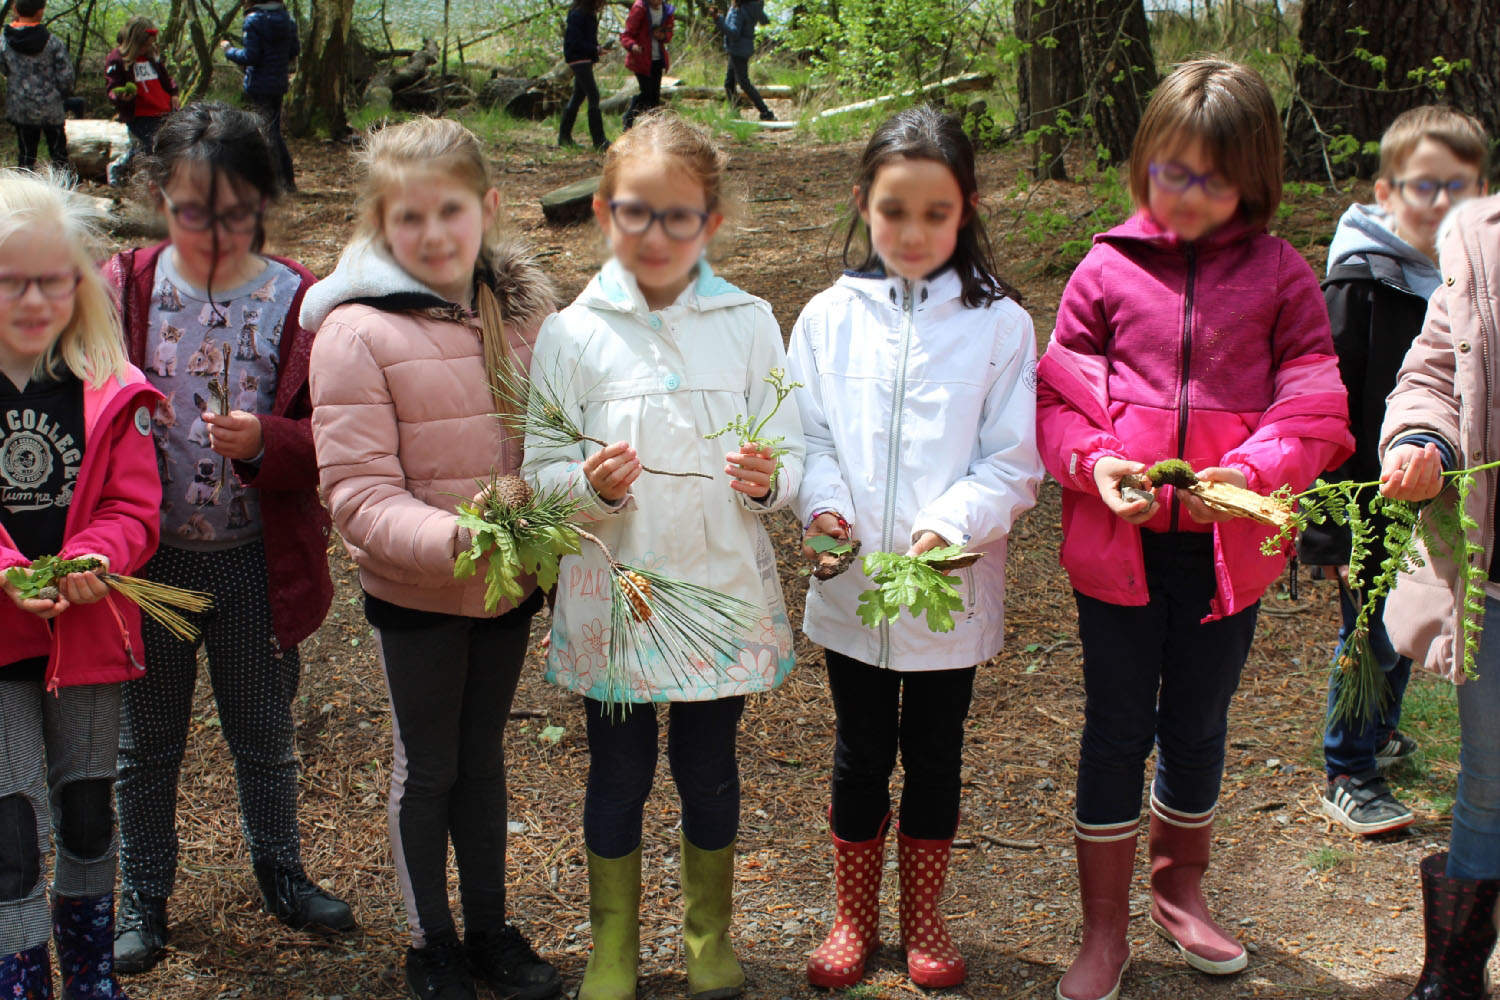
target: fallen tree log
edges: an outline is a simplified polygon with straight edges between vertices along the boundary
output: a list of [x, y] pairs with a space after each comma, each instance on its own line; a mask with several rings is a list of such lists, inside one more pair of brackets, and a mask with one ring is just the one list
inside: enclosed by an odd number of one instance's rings
[[600, 177], [592, 176], [546, 193], [540, 199], [543, 214], [548, 222], [561, 225], [584, 221], [592, 215], [592, 200], [597, 191]]
[[[882, 95], [865, 100], [824, 110], [812, 116], [811, 120], [825, 119], [860, 110], [871, 108], [898, 98], [933, 94], [941, 92], [966, 92], [990, 89], [994, 84], [993, 74], [975, 72], [953, 76], [918, 88], [909, 89], [898, 93]], [[756, 122], [762, 129], [781, 130], [794, 128], [799, 124], [795, 121]]]
[[127, 126], [122, 122], [92, 119], [72, 119], [64, 122], [70, 163], [74, 171], [79, 177], [102, 181], [107, 178], [107, 169], [110, 162], [124, 156], [129, 147], [130, 137]]

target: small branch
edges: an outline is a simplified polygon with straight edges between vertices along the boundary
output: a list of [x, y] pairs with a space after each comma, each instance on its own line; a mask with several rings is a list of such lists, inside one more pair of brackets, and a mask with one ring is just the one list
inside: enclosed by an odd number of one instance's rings
[[985, 832], [980, 832], [980, 837], [991, 844], [1018, 850], [1039, 850], [1043, 848], [1043, 843], [999, 837]]
[[[655, 469], [642, 464], [641, 469], [650, 474], [678, 477], [694, 477], [712, 480], [712, 475], [695, 472], [677, 472]], [[610, 446], [605, 442], [594, 437], [586, 435], [579, 435], [580, 440], [596, 444], [602, 448]]]

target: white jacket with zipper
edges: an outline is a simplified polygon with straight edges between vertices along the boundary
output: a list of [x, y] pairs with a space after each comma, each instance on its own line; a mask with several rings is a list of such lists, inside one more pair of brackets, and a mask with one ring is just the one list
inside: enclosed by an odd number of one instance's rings
[[789, 351], [792, 377], [805, 385], [796, 393], [808, 451], [796, 507], [804, 525], [818, 512], [835, 511], [848, 520], [864, 552], [904, 552], [926, 530], [986, 556], [958, 574], [964, 606], [951, 633], [934, 633], [922, 618], [907, 615], [871, 630], [857, 616], [858, 595], [872, 585], [857, 565], [829, 581], [811, 580], [803, 629], [812, 641], [860, 661], [897, 670], [955, 669], [980, 663], [997, 654], [1003, 643], [1006, 540], [1015, 517], [1033, 505], [1043, 469], [1035, 439], [1036, 340], [1030, 315], [1008, 298], [978, 309], [963, 306], [959, 277], [949, 268], [924, 281], [847, 273], [805, 307], [794, 328]]

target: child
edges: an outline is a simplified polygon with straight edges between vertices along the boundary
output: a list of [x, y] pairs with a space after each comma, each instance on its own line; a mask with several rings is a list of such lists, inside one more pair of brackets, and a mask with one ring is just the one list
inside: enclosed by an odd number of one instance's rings
[[[473, 494], [476, 482], [520, 471], [520, 441], [499, 422], [489, 374], [510, 358], [525, 365], [537, 327], [555, 303], [550, 283], [516, 247], [497, 242], [500, 198], [478, 138], [451, 120], [421, 118], [374, 132], [365, 142], [360, 236], [343, 253], [336, 271], [307, 297], [302, 325], [319, 330], [312, 360], [313, 427], [324, 495], [344, 543], [359, 566], [367, 619], [375, 629], [391, 700], [395, 744], [389, 807], [390, 835], [412, 941], [406, 957], [405, 981], [416, 1000], [461, 1000], [475, 997], [474, 976], [511, 998], [538, 1000], [558, 994], [560, 978], [506, 919], [505, 869], [507, 798], [503, 734], [526, 651], [530, 619], [543, 602], [530, 577], [523, 581], [527, 599], [486, 611], [483, 572], [467, 580], [454, 579], [454, 560], [470, 544], [454, 513], [459, 496]], [[448, 903], [446, 860], [450, 838], [457, 861], [466, 938], [460, 945]]]
[[[294, 261], [262, 255], [264, 211], [276, 189], [276, 166], [256, 115], [219, 104], [197, 104], [168, 118], [144, 167], [154, 208], [165, 216], [168, 242], [119, 254], [106, 265], [106, 275], [118, 290], [128, 353], [167, 397], [152, 425], [165, 495], [161, 513], [163, 545], [142, 575], [161, 582], [214, 593], [215, 609], [194, 619], [202, 637], [187, 641], [148, 621], [145, 677], [125, 686], [119, 781], [124, 902], [115, 956], [122, 971], [143, 972], [158, 962], [168, 941], [166, 903], [174, 888], [178, 851], [175, 823], [178, 780], [191, 714], [199, 645], [205, 646], [218, 715], [235, 764], [243, 829], [266, 910], [291, 927], [343, 932], [355, 926], [350, 908], [311, 881], [303, 870], [298, 822], [298, 770], [291, 708], [302, 671], [297, 645], [320, 625], [333, 595], [326, 562], [327, 519], [318, 502], [305, 373], [313, 335], [295, 322], [301, 298], [315, 279]], [[255, 399], [237, 398], [241, 385], [255, 385]]]
[[75, 71], [62, 40], [48, 31], [41, 22], [46, 0], [17, 0], [14, 7], [16, 19], [5, 27], [0, 42], [0, 70], [8, 79], [6, 99], [6, 119], [16, 127], [18, 143], [18, 167], [31, 170], [35, 165], [40, 139], [46, 138], [51, 165], [61, 170], [69, 169], [64, 123], [65, 113], [64, 102], [74, 86]]
[[1150, 798], [1151, 921], [1195, 969], [1212, 974], [1235, 973], [1247, 964], [1244, 948], [1212, 920], [1201, 892], [1223, 766], [1228, 707], [1253, 637], [1259, 599], [1285, 561], [1259, 552], [1268, 528], [1211, 512], [1197, 498], [1163, 488], [1148, 499], [1121, 496], [1122, 479], [1163, 458], [1184, 459], [1207, 481], [1229, 482], [1265, 494], [1285, 484], [1299, 490], [1350, 452], [1346, 401], [1315, 276], [1292, 246], [1264, 232], [1281, 198], [1282, 141], [1275, 105], [1261, 77], [1241, 65], [1200, 59], [1183, 64], [1163, 81], [1147, 107], [1133, 147], [1129, 180], [1138, 214], [1097, 239], [1065, 289], [1055, 331], [1039, 367], [1038, 432], [1046, 468], [1064, 486], [1062, 561], [1076, 593], [1086, 701], [1077, 781], [1075, 842], [1083, 909], [1082, 949], [1057, 988], [1060, 1000], [1113, 1000], [1129, 958], [1127, 931], [1144, 762], [1155, 743], [1159, 758]]
[[[1342, 217], [1329, 252], [1324, 291], [1356, 443], [1356, 453], [1327, 479], [1361, 482], [1374, 480], [1379, 470], [1378, 434], [1386, 403], [1408, 348], [1421, 329], [1429, 297], [1442, 281], [1435, 263], [1437, 227], [1453, 205], [1484, 190], [1489, 147], [1483, 128], [1474, 118], [1450, 108], [1426, 105], [1399, 114], [1381, 138], [1381, 172], [1375, 183], [1376, 205], [1352, 205]], [[1328, 784], [1319, 802], [1323, 812], [1355, 834], [1386, 833], [1412, 824], [1416, 817], [1394, 797], [1379, 769], [1413, 754], [1417, 744], [1398, 729], [1402, 700], [1412, 662], [1392, 649], [1377, 608], [1370, 622], [1370, 643], [1389, 683], [1389, 702], [1380, 714], [1351, 725], [1331, 716], [1323, 739]], [[1338, 581], [1342, 619], [1338, 643], [1345, 643], [1359, 611], [1346, 584], [1351, 541], [1348, 526], [1328, 522], [1308, 525], [1298, 541], [1302, 561]], [[1340, 671], [1334, 670], [1329, 685], [1330, 717], [1338, 692]], [[1375, 513], [1376, 539], [1384, 536], [1386, 519]]]
[[608, 143], [603, 122], [598, 89], [594, 78], [593, 67], [600, 59], [600, 48], [597, 38], [597, 19], [605, 0], [573, 0], [566, 19], [563, 57], [573, 72], [574, 84], [572, 94], [561, 116], [558, 145], [564, 148], [573, 147], [572, 130], [579, 110], [587, 100], [589, 131], [594, 148], [599, 152], [607, 149]]
[[281, 131], [282, 105], [300, 50], [296, 23], [279, 0], [245, 0], [244, 47], [233, 47], [226, 38], [220, 44], [228, 60], [244, 67], [243, 90], [247, 101], [263, 118], [277, 158], [282, 190], [296, 191], [293, 162]]
[[[703, 252], [724, 219], [722, 187], [726, 158], [704, 131], [668, 113], [646, 117], [610, 147], [592, 208], [614, 254], [571, 306], [543, 324], [532, 365], [532, 382], [553, 384], [584, 433], [611, 445], [557, 447], [529, 434], [526, 460], [544, 489], [564, 490], [587, 503], [583, 516], [621, 562], [641, 564], [746, 601], [759, 609], [759, 623], [747, 633], [723, 637], [740, 650], [736, 662], [704, 663], [688, 677], [663, 664], [606, 664], [609, 588], [604, 560], [592, 545], [563, 564], [547, 666], [547, 679], [583, 696], [590, 755], [583, 821], [588, 860], [593, 947], [579, 992], [580, 1000], [624, 1000], [634, 996], [639, 942], [643, 808], [657, 769], [658, 702], [668, 702], [668, 763], [682, 803], [683, 934], [690, 996], [723, 998], [743, 992], [744, 976], [728, 939], [740, 791], [734, 738], [746, 695], [778, 686], [795, 662], [770, 540], [758, 519], [789, 504], [801, 477], [803, 448], [795, 404], [788, 397], [762, 433], [784, 452], [743, 444], [727, 455], [711, 435], [743, 413], [769, 418], [776, 398], [765, 378], [786, 364], [779, 329], [768, 305], [713, 274]], [[644, 463], [702, 478], [640, 474]], [[625, 675], [618, 685], [604, 678], [609, 666]]]
[[[1034, 333], [1015, 292], [997, 277], [978, 205], [974, 152], [957, 119], [922, 105], [895, 115], [875, 131], [860, 162], [844, 256], [849, 271], [805, 307], [792, 333], [791, 361], [808, 448], [807, 472], [796, 504], [808, 534], [863, 539], [864, 550], [915, 553], [954, 544], [988, 556], [959, 576], [965, 606], [952, 633], [938, 634], [916, 617], [871, 629], [858, 622], [857, 603], [869, 580], [852, 571], [810, 586], [803, 631], [825, 649], [837, 727], [829, 823], [835, 852], [836, 912], [828, 937], [808, 960], [809, 982], [829, 989], [853, 986], [878, 945], [879, 886], [890, 807], [889, 782], [899, 747], [905, 773], [898, 834], [901, 927], [911, 979], [928, 989], [960, 984], [967, 971], [937, 909], [958, 820], [963, 730], [977, 665], [997, 654], [1002, 645], [1006, 538], [1016, 516], [1033, 505], [1042, 469], [1035, 445]], [[852, 261], [848, 249], [861, 239], [867, 244]]]
[[639, 92], [631, 100], [624, 117], [624, 129], [630, 129], [638, 116], [661, 105], [660, 93], [662, 76], [671, 63], [667, 43], [671, 40], [675, 25], [675, 10], [672, 4], [659, 0], [635, 0], [630, 8], [620, 41], [626, 51], [625, 62], [627, 69], [634, 73], [638, 82]]
[[727, 16], [715, 10], [715, 22], [724, 37], [723, 43], [727, 58], [724, 86], [732, 112], [736, 104], [736, 84], [744, 91], [758, 111], [762, 121], [775, 121], [775, 115], [767, 106], [750, 80], [748, 68], [749, 59], [754, 55], [756, 27], [760, 24], [770, 24], [765, 14], [762, 0], [733, 0]]
[[[1460, 768], [1448, 851], [1421, 861], [1426, 952], [1423, 970], [1411, 996], [1416, 998], [1485, 997], [1486, 967], [1497, 938], [1494, 915], [1500, 894], [1500, 729], [1493, 724], [1500, 707], [1500, 605], [1493, 582], [1500, 577], [1492, 530], [1498, 479], [1494, 468], [1477, 474], [1465, 510], [1485, 530], [1467, 535], [1484, 570], [1483, 626], [1473, 660], [1477, 678], [1465, 679], [1460, 652], [1472, 639], [1465, 613], [1467, 577], [1462, 562], [1444, 548], [1421, 547], [1422, 562], [1412, 574], [1401, 576], [1386, 605], [1385, 624], [1395, 649], [1456, 684], [1461, 734]], [[1467, 203], [1452, 213], [1441, 241], [1440, 266], [1445, 278], [1433, 294], [1422, 330], [1405, 358], [1380, 431], [1382, 493], [1394, 499], [1421, 502], [1443, 495], [1426, 510], [1454, 514], [1455, 499], [1440, 471], [1494, 462], [1500, 451], [1495, 419], [1497, 374], [1494, 358], [1500, 346], [1493, 318], [1500, 313], [1500, 196]]]
[[[46, 178], [8, 169], [0, 174], [0, 410], [0, 574], [45, 555], [97, 558], [115, 573], [135, 574], [157, 545], [161, 493], [150, 442], [150, 408], [160, 396], [124, 358], [111, 299], [90, 255], [95, 219], [89, 202]], [[0, 611], [0, 817], [0, 997], [39, 1000], [53, 995], [47, 936], [54, 936], [67, 997], [125, 1000], [111, 967], [116, 859], [112, 794], [121, 682], [139, 676], [140, 614], [134, 603], [111, 596], [96, 572], [67, 575], [55, 599], [25, 599], [8, 579]], [[54, 836], [57, 850], [50, 923], [43, 864]]]
[[[153, 148], [153, 138], [167, 114], [178, 107], [177, 85], [160, 59], [157, 49], [158, 31], [149, 18], [137, 15], [126, 22], [119, 45], [107, 55], [105, 67], [107, 95], [116, 109], [117, 117], [127, 125], [132, 139], [132, 155], [149, 155]], [[117, 164], [112, 163], [109, 183], [114, 186], [124, 182], [124, 169], [132, 157], [128, 157]]]

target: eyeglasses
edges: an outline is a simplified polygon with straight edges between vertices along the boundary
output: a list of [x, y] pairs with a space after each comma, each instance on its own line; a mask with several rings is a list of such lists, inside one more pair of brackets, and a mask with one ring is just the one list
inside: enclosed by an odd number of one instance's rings
[[1413, 207], [1427, 207], [1435, 205], [1441, 193], [1447, 192], [1450, 205], [1471, 196], [1477, 186], [1477, 180], [1469, 178], [1457, 178], [1442, 182], [1427, 176], [1393, 181], [1392, 185], [1407, 204]]
[[1222, 174], [1217, 172], [1198, 174], [1179, 163], [1173, 162], [1163, 164], [1152, 162], [1148, 168], [1151, 179], [1164, 190], [1175, 193], [1183, 193], [1195, 185], [1200, 185], [1209, 198], [1217, 200], [1227, 200], [1238, 196], [1238, 187]]
[[253, 233], [258, 227], [264, 210], [265, 202], [253, 207], [242, 203], [222, 212], [211, 212], [200, 204], [177, 205], [163, 190], [161, 195], [168, 210], [179, 225], [185, 230], [195, 232], [206, 231], [216, 225], [222, 226], [227, 232], [240, 234]]
[[632, 200], [611, 200], [609, 204], [610, 214], [616, 226], [627, 235], [635, 236], [644, 235], [654, 223], [660, 220], [663, 231], [670, 239], [684, 242], [694, 239], [703, 232], [709, 217], [709, 213], [683, 206], [675, 206], [659, 211], [653, 209], [644, 202]]
[[82, 279], [81, 273], [76, 270], [65, 270], [36, 275], [0, 274], [0, 300], [15, 301], [23, 298], [34, 283], [43, 297], [50, 300], [65, 300], [74, 294]]

